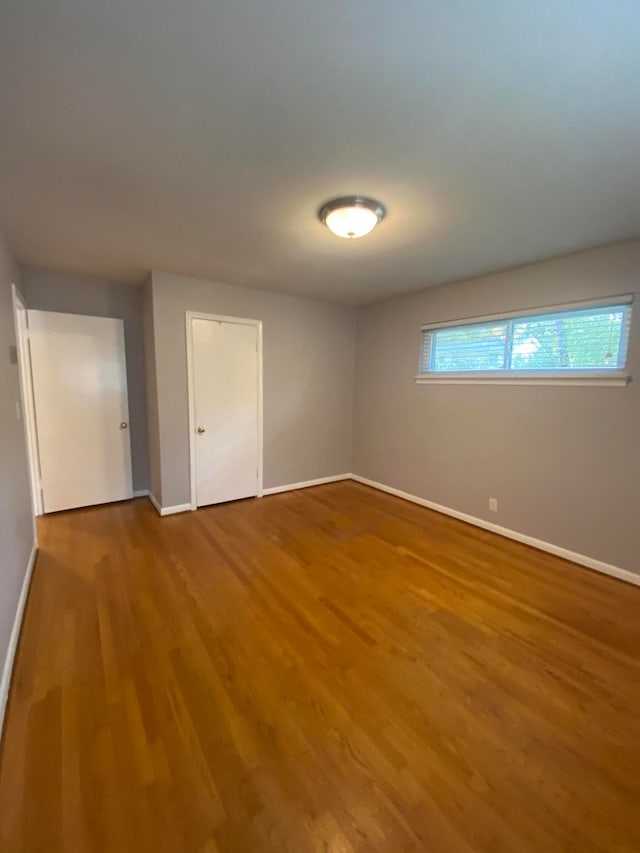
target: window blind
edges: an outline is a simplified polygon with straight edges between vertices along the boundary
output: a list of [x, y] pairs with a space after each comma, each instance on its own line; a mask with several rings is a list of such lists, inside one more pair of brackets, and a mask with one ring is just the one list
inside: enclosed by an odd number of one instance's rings
[[615, 304], [592, 304], [588, 306], [541, 310], [493, 318], [423, 328], [419, 367], [421, 375], [490, 373], [501, 374], [546, 372], [560, 375], [565, 372], [618, 371], [625, 368], [631, 319], [631, 297], [619, 297]]

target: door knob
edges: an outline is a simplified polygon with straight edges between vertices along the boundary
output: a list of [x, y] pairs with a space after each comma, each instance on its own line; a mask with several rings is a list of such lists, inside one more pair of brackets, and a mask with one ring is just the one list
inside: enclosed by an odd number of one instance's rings
[[205, 433], [206, 430], [205, 429], [203, 426], [199, 426], [197, 427], [197, 431], [200, 435], [201, 434]]
[[127, 429], [128, 425], [126, 421], [125, 423], [124, 421], [120, 423], [120, 429], [123, 430]]

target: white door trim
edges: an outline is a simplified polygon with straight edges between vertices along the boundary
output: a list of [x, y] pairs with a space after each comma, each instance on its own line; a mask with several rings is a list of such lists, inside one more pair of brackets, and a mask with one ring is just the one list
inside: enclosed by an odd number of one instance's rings
[[195, 414], [195, 400], [193, 366], [193, 346], [192, 321], [196, 319], [255, 326], [257, 330], [258, 390], [258, 497], [263, 497], [263, 357], [262, 321], [258, 320], [206, 313], [187, 310], [185, 318], [186, 328], [188, 413], [190, 472], [190, 510], [197, 510], [196, 477]]
[[[30, 479], [32, 503], [32, 509], [34, 517], [34, 540], [37, 545], [37, 532], [35, 518], [43, 514], [43, 505], [40, 481], [40, 471], [39, 454], [33, 385], [29, 347], [28, 314], [26, 303], [16, 285], [12, 282], [12, 295], [21, 399], [21, 413], [25, 438]], [[23, 326], [20, 318], [20, 312], [24, 313], [25, 322]]]

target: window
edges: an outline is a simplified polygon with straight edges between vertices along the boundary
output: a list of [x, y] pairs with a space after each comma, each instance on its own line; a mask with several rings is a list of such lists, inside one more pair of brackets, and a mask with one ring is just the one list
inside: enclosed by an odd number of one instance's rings
[[630, 326], [632, 297], [619, 297], [585, 305], [541, 309], [495, 317], [461, 321], [455, 324], [434, 324], [423, 327], [418, 382], [537, 382], [543, 384], [557, 382], [624, 384], [630, 379], [624, 375]]

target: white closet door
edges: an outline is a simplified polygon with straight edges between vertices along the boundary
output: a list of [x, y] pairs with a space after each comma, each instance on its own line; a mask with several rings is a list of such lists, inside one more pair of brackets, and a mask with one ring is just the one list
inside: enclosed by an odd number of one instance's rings
[[29, 310], [28, 316], [38, 443], [39, 448], [44, 511], [48, 512], [121, 500], [132, 497], [132, 483], [125, 353], [123, 324], [121, 320]]
[[258, 360], [258, 330], [257, 325], [192, 318], [192, 347], [196, 476], [196, 503], [200, 506], [258, 495], [258, 446], [259, 436], [258, 415], [259, 371]]

